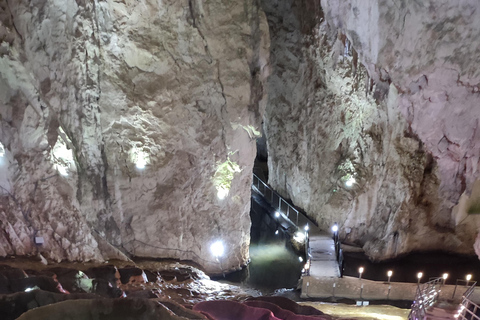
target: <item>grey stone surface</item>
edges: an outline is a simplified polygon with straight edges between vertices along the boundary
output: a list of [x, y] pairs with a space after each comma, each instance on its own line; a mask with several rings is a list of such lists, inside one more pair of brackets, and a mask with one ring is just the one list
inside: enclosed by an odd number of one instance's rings
[[[362, 247], [373, 260], [392, 257], [415, 250], [438, 250], [471, 253], [478, 227], [476, 213], [480, 213], [479, 161], [480, 157], [478, 48], [480, 12], [477, 1], [357, 1], [207, 1], [190, 0], [174, 1], [54, 0], [44, 1], [8, 0], [0, 3], [0, 256], [40, 254], [48, 259], [78, 261], [158, 257], [193, 260], [212, 272], [236, 269], [248, 261], [250, 188], [256, 138], [260, 136], [262, 115], [268, 155], [270, 184], [312, 216], [323, 230], [338, 222], [342, 241]], [[216, 239], [223, 239], [227, 254], [217, 261], [208, 248]], [[34, 245], [35, 236], [44, 239], [41, 246]]]
[[[468, 10], [450, 2], [441, 7], [425, 3], [374, 1], [366, 3], [355, 1], [321, 1], [322, 8], [290, 1], [276, 3], [265, 1], [264, 5], [271, 31], [271, 75], [268, 82], [269, 99], [264, 120], [264, 126], [269, 154], [269, 183], [283, 195], [305, 210], [325, 231], [335, 222], [339, 222], [341, 239], [347, 243], [361, 246], [372, 259], [386, 259], [415, 250], [442, 250], [472, 254], [479, 218], [466, 214], [473, 201], [470, 194], [478, 174], [478, 142], [476, 124], [479, 118], [478, 98], [474, 83], [478, 82], [476, 65], [478, 41], [472, 38], [478, 31], [478, 11], [472, 9], [477, 6], [473, 0], [462, 3]], [[464, 191], [466, 198], [461, 208], [455, 207]], [[441, 149], [435, 148], [440, 141]]]
[[[50, 260], [100, 260], [130, 256], [165, 257], [193, 260], [213, 272], [220, 272], [220, 265], [210, 253], [209, 246], [216, 238], [224, 241], [226, 253], [222, 260], [222, 269], [235, 269], [247, 262], [250, 224], [249, 216], [251, 172], [255, 155], [255, 138], [259, 131], [264, 97], [263, 83], [268, 71], [268, 32], [265, 17], [254, 1], [238, 2], [224, 1], [92, 1], [4, 1], [1, 6], [0, 104], [1, 120], [0, 142], [5, 151], [0, 168], [1, 183], [0, 218], [0, 256], [40, 253]], [[45, 243], [40, 247], [34, 247], [34, 236], [42, 236]], [[219, 190], [225, 199], [218, 199]]]

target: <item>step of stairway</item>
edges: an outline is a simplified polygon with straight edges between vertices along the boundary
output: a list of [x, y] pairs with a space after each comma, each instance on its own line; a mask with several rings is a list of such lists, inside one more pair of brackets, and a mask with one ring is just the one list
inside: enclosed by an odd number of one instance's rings
[[426, 319], [433, 320], [455, 320], [456, 318], [454, 317], [457, 312], [457, 308], [453, 309], [450, 305], [448, 309], [445, 309], [433, 306], [428, 309], [426, 313]]

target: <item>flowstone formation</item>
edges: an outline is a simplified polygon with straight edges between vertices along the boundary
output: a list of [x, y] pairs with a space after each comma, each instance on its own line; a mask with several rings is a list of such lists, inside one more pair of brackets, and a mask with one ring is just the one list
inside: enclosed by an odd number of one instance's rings
[[[264, 106], [264, 83], [268, 70], [268, 28], [264, 15], [254, 1], [236, 2], [225, 0], [208, 1], [82, 1], [78, 0], [10, 1], [0, 3], [0, 139], [2, 153], [0, 167], [0, 256], [40, 254], [52, 260], [87, 260], [124, 259], [128, 256], [145, 257], [164, 257], [193, 260], [212, 272], [238, 268], [248, 260], [250, 188], [255, 146]], [[208, 248], [216, 240], [224, 241], [225, 255], [216, 260]], [[34, 240], [43, 244], [35, 247]]]
[[[478, 106], [478, 74], [475, 50], [478, 46], [478, 11], [466, 2], [464, 9], [445, 2], [443, 7], [432, 1], [428, 3], [372, 1], [366, 4], [349, 1], [323, 1], [315, 6], [287, 0], [276, 3], [263, 2], [271, 32], [271, 75], [268, 82], [269, 99], [264, 119], [268, 150], [269, 182], [275, 189], [301, 207], [325, 229], [338, 222], [342, 241], [361, 246], [372, 259], [386, 259], [416, 250], [441, 250], [472, 254], [477, 227], [476, 217], [469, 210], [475, 202], [470, 193], [478, 173], [480, 142], [477, 129], [480, 110]], [[455, 207], [464, 191], [466, 198], [463, 205]]]

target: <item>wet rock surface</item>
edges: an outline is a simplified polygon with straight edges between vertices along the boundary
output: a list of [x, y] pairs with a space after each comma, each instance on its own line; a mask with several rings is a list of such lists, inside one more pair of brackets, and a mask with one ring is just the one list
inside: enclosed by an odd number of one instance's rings
[[[69, 319], [106, 319], [120, 319], [161, 320], [165, 319], [172, 320], [179, 320], [187, 318], [178, 316], [160, 303], [143, 299], [136, 299], [127, 298], [123, 299], [91, 300], [64, 301], [53, 305], [49, 305], [30, 310], [18, 318], [19, 320], [50, 319], [54, 320]], [[201, 315], [198, 315], [197, 319], [201, 319]]]
[[[122, 263], [117, 267], [113, 264], [96, 266], [77, 264], [39, 267], [38, 263], [32, 263], [24, 259], [19, 259], [10, 266], [6, 264], [0, 266], [7, 281], [6, 294], [0, 294], [0, 318], [5, 320], [16, 319], [176, 319], [293, 319], [332, 319], [320, 311], [304, 306], [284, 297], [260, 297], [257, 291], [210, 280], [201, 270], [185, 264], [166, 262], [143, 262], [137, 265]], [[100, 290], [97, 283], [105, 283], [105, 287], [112, 289], [117, 294], [107, 293], [104, 289]], [[48, 280], [49, 286], [43, 286], [39, 279]], [[17, 285], [18, 281], [27, 283], [33, 287]], [[70, 289], [59, 292], [57, 288], [63, 286]], [[23, 271], [22, 266], [29, 268], [27, 273]], [[170, 277], [166, 279], [162, 275]]]

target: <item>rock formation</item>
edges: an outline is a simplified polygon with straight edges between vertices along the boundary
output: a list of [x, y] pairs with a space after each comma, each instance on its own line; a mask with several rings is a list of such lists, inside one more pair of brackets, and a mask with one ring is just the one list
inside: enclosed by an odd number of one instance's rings
[[[478, 101], [480, 77], [478, 69], [479, 10], [476, 1], [371, 1], [366, 4], [355, 1], [293, 1], [165, 0], [161, 1], [67, 0], [4, 0], [0, 7], [0, 256], [41, 254], [39, 258], [76, 261], [124, 259], [131, 257], [172, 258], [196, 261], [211, 273], [235, 269], [248, 262], [250, 187], [256, 140], [260, 135], [262, 118], [268, 153], [270, 184], [313, 217], [325, 229], [338, 221], [343, 241], [359, 245], [374, 259], [383, 259], [415, 250], [441, 249], [471, 254], [477, 227], [474, 213], [480, 213], [480, 185], [474, 183], [479, 175], [480, 142]], [[220, 239], [225, 247], [225, 256], [215, 259], [209, 245]]]
[[301, 207], [325, 229], [338, 221], [342, 241], [362, 246], [372, 259], [384, 259], [415, 250], [444, 250], [471, 254], [477, 227], [475, 217], [468, 214], [474, 200], [460, 208], [454, 207], [463, 193], [469, 195], [478, 176], [480, 141], [477, 129], [480, 111], [477, 105], [479, 77], [477, 67], [479, 5], [474, 1], [464, 1], [461, 6], [447, 1], [439, 2], [373, 1], [367, 2], [324, 0], [318, 5], [287, 1], [274, 4], [264, 0], [264, 8], [269, 22], [271, 35], [271, 74], [267, 88], [269, 96], [264, 125], [269, 155], [270, 184]]
[[[0, 79], [1, 145], [0, 256], [40, 254], [52, 260], [100, 260], [131, 257], [165, 257], [193, 260], [212, 272], [236, 268], [248, 260], [250, 191], [251, 175], [264, 100], [263, 84], [268, 71], [268, 28], [264, 15], [254, 1], [235, 3], [226, 0], [208, 1], [105, 1], [61, 0], [32, 2], [7, 0], [1, 3], [0, 48]], [[210, 244], [218, 238], [224, 242], [226, 255], [218, 262], [209, 251]], [[35, 238], [44, 244], [35, 247]]]

